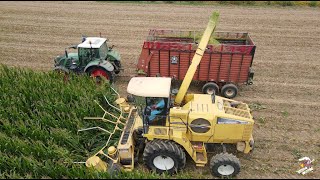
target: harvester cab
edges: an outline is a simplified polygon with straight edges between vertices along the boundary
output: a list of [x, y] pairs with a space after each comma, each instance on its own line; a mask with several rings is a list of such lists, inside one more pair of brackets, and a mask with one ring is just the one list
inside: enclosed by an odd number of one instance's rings
[[[124, 169], [130, 171], [134, 168], [141, 151], [144, 164], [150, 169], [158, 173], [166, 172], [172, 174], [177, 172], [185, 167], [186, 163], [186, 156], [190, 156], [197, 166], [204, 167], [209, 161], [211, 174], [218, 177], [225, 176], [229, 177], [236, 176], [240, 171], [240, 161], [236, 156], [227, 152], [225, 144], [234, 144], [239, 152], [248, 153], [253, 149], [254, 142], [252, 134], [254, 121], [248, 105], [244, 103], [214, 95], [202, 94], [186, 94], [187, 90], [198, 65], [204, 52], [209, 39], [214, 29], [219, 14], [214, 12], [210, 18], [209, 24], [203, 35], [196, 53], [189, 68], [185, 78], [177, 94], [173, 93], [172, 79], [164, 77], [132, 77], [127, 87], [127, 92], [131, 95], [135, 96], [134, 103], [129, 103], [123, 98], [119, 97], [116, 103], [120, 108], [118, 108], [121, 113], [119, 117], [112, 115], [116, 120], [111, 123], [117, 124], [115, 130], [121, 130], [122, 134], [116, 147], [110, 147], [107, 154], [102, 151], [107, 148], [110, 137], [105, 147], [95, 155], [88, 159], [87, 166], [93, 166], [99, 169], [105, 170], [109, 168], [99, 168], [96, 156], [99, 152], [110, 159]], [[207, 151], [207, 145], [215, 145], [222, 146], [223, 152], [219, 153], [211, 158], [210, 163]], [[120, 119], [125, 120], [125, 126], [119, 129], [117, 125], [123, 123]], [[123, 112], [127, 112], [127, 118], [122, 117]]]

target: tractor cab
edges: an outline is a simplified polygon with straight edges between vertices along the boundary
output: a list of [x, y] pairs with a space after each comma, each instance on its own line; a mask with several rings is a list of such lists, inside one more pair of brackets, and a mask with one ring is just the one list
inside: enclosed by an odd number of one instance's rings
[[91, 61], [97, 59], [106, 59], [108, 49], [107, 45], [106, 40], [105, 38], [95, 37], [86, 37], [83, 42], [76, 47], [78, 47], [78, 51], [79, 61], [81, 65], [86, 65]]
[[171, 78], [147, 77], [135, 77], [130, 80], [127, 88], [127, 92], [135, 97], [135, 104], [141, 109], [144, 125], [149, 126], [149, 125], [158, 126], [164, 126], [166, 123], [166, 119], [169, 113], [169, 110], [172, 104], [170, 94], [171, 96]]

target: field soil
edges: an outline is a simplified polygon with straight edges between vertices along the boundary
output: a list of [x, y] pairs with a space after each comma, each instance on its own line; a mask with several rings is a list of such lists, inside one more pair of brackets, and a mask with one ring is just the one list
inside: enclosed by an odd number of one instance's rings
[[[220, 16], [216, 31], [248, 32], [257, 46], [253, 67], [255, 71], [254, 84], [250, 86], [242, 86], [239, 94], [235, 99], [250, 104], [256, 121], [254, 128], [255, 149], [251, 155], [236, 154], [240, 159], [242, 170], [236, 178], [320, 178], [319, 162], [320, 156], [320, 60], [320, 8], [301, 7], [297, 8], [218, 6], [196, 6], [165, 4], [141, 4], [133, 3], [56, 1], [46, 2], [24, 2], [14, 1], [8, 2], [0, 1], [0, 63], [13, 66], [33, 69], [37, 71], [51, 71], [53, 67], [53, 57], [64, 54], [64, 48], [81, 43], [81, 35], [97, 36], [101, 35], [109, 39], [109, 45], [115, 45], [114, 49], [120, 52], [124, 69], [117, 78], [115, 85], [122, 95], [126, 95], [126, 86], [130, 78], [135, 75], [135, 67], [141, 50], [142, 44], [147, 35], [149, 29], [204, 30], [208, 22], [208, 18], [213, 10], [220, 10]], [[202, 168], [198, 167], [189, 159], [187, 168], [181, 173], [186, 173], [195, 178], [211, 178], [209, 167]], [[315, 171], [303, 176], [294, 172], [300, 169], [298, 159], [305, 156], [316, 160], [313, 166]], [[200, 92], [200, 87], [193, 84], [190, 88], [191, 92]]]

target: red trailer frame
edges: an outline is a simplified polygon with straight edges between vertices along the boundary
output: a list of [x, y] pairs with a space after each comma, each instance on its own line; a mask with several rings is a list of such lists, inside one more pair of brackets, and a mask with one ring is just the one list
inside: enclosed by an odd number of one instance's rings
[[[216, 44], [208, 44], [205, 52], [194, 76], [193, 80], [207, 83], [203, 86], [203, 92], [209, 94], [221, 92], [221, 95], [225, 97], [232, 98], [236, 96], [238, 91], [238, 86], [242, 84], [250, 85], [253, 84], [253, 78], [254, 72], [252, 68], [252, 64], [256, 47], [248, 33], [222, 32], [214, 32], [212, 36], [220, 43]], [[201, 31], [186, 31], [164, 30], [156, 30], [154, 29], [149, 31], [149, 35], [143, 44], [142, 49], [137, 66], [137, 71], [139, 76], [147, 76], [152, 77], [156, 76], [169, 77], [182, 81], [190, 65], [198, 44], [196, 38], [197, 35], [201, 35]]]

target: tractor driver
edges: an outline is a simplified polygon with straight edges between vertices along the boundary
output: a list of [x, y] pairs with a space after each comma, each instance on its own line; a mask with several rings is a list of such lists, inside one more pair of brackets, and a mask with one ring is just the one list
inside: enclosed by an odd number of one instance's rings
[[163, 112], [165, 107], [165, 103], [164, 98], [150, 98], [151, 102], [148, 107], [149, 108], [151, 109], [151, 113], [149, 117], [149, 122], [151, 123], [156, 119], [157, 115], [158, 115]]

